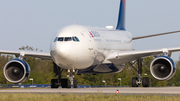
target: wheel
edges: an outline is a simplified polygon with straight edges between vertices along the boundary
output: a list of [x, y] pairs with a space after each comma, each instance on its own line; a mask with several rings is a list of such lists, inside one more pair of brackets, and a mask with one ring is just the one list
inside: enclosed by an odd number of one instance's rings
[[138, 79], [137, 77], [133, 77], [132, 80], [132, 87], [138, 87], [137, 83], [136, 83]]
[[148, 77], [144, 77], [142, 80], [142, 83], [143, 87], [149, 87], [149, 82], [150, 84], [149, 79]]
[[58, 88], [59, 87], [58, 83], [58, 79], [51, 79], [51, 88]]
[[67, 80], [67, 88], [71, 88], [71, 84], [70, 80]]
[[77, 88], [77, 81], [75, 79], [73, 82], [74, 88]]
[[63, 88], [67, 88], [67, 80], [69, 79], [62, 79], [61, 82], [61, 87]]
[[61, 87], [64, 88], [71, 88], [71, 85], [70, 80], [66, 79], [62, 79], [61, 83]]

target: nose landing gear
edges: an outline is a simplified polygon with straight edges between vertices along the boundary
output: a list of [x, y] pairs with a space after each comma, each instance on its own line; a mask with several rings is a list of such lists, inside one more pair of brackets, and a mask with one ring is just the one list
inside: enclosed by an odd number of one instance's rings
[[74, 79], [74, 75], [76, 74], [76, 70], [68, 70], [69, 75], [66, 76], [70, 79], [63, 79], [61, 78], [61, 74], [63, 70], [64, 69], [62, 69], [54, 63], [54, 72], [56, 75], [57, 77], [58, 75], [58, 79], [52, 79], [51, 82], [51, 88], [57, 88], [61, 85], [62, 88], [71, 88], [72, 85], [74, 88], [77, 88], [77, 81], [76, 80], [72, 80]]
[[69, 78], [71, 86], [72, 84], [74, 88], [77, 88], [77, 81], [76, 80], [72, 80], [74, 79], [74, 75], [77, 73], [76, 70], [72, 69], [74, 70], [68, 70], [69, 75], [66, 76]]

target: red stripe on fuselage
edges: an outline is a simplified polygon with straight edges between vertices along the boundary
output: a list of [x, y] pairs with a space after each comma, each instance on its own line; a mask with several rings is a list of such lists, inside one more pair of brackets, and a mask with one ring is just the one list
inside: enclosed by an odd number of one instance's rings
[[90, 31], [89, 32], [92, 38], [94, 37]]

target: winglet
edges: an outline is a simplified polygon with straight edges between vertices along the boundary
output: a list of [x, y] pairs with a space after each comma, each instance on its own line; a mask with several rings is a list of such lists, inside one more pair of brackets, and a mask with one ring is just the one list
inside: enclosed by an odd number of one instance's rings
[[122, 30], [126, 30], [125, 27], [125, 6], [126, 2], [125, 4], [126, 0], [121, 0], [120, 4], [119, 13], [118, 21], [116, 29]]

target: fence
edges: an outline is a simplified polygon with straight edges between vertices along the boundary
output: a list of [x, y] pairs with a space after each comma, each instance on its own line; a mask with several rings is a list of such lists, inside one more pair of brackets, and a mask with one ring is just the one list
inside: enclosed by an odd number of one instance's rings
[[[32, 84], [34, 85], [30, 84], [0, 84], [0, 86], [1, 90], [3, 88], [49, 88], [52, 86], [49, 84]], [[120, 87], [118, 86], [98, 86], [84, 85], [77, 85], [77, 88], [90, 88], [103, 87]], [[127, 86], [122, 86], [125, 87], [129, 87]]]

